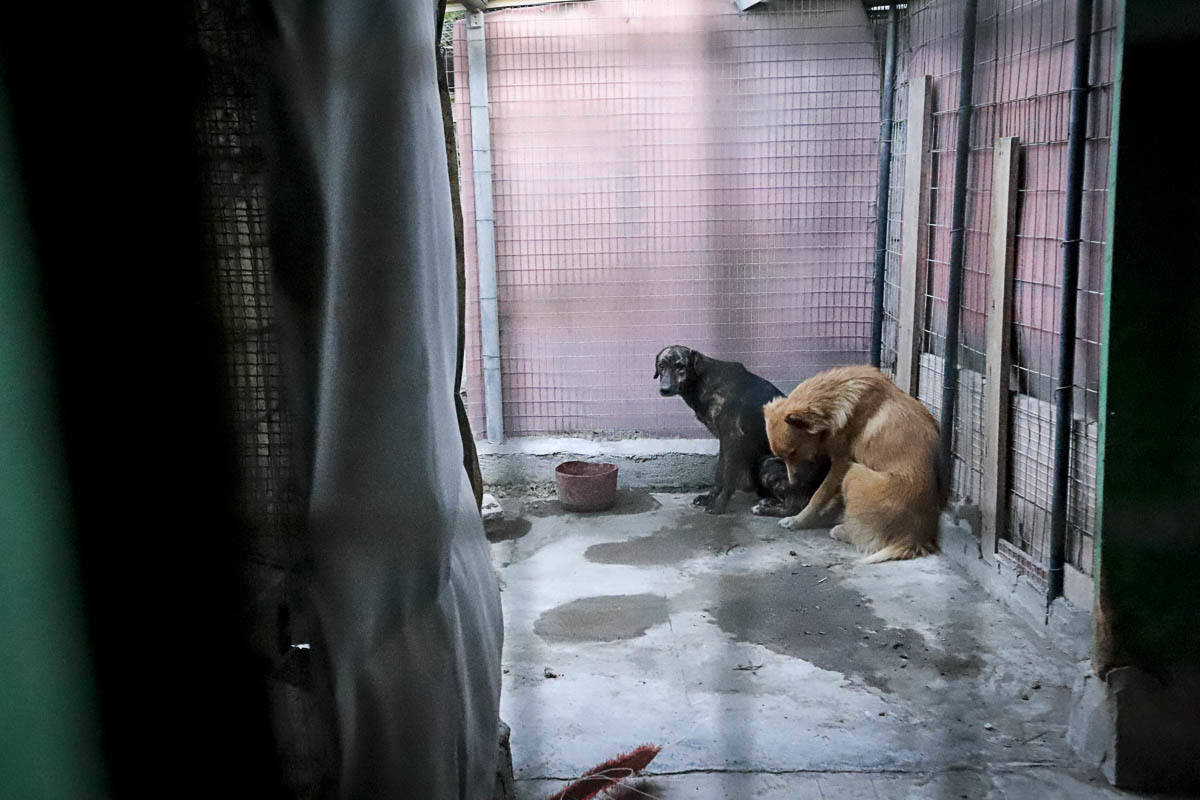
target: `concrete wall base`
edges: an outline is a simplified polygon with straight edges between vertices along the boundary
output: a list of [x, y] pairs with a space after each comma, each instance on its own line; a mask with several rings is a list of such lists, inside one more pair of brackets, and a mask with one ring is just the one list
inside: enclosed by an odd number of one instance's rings
[[1005, 561], [996, 558], [991, 564], [983, 559], [979, 539], [973, 532], [969, 522], [944, 512], [940, 521], [940, 546], [944, 555], [964, 570], [983, 590], [1003, 604], [1034, 630], [1077, 661], [1090, 659], [1092, 652], [1091, 642], [1092, 616], [1088, 610], [1081, 609], [1061, 598], [1056, 599], [1047, 611], [1044, 589]]
[[1076, 681], [1067, 740], [1084, 760], [1099, 767], [1110, 782], [1121, 789], [1162, 792], [1200, 792], [1200, 676], [1166, 683], [1136, 667], [1115, 668], [1102, 679], [1088, 667]]
[[479, 459], [485, 485], [502, 490], [523, 490], [535, 493], [553, 491], [555, 484], [554, 469], [560, 463], [571, 460], [602, 461], [618, 464], [618, 486], [661, 491], [688, 491], [709, 488], [714, 482], [718, 444], [715, 440], [669, 439], [633, 439], [609, 441], [559, 437], [529, 437], [509, 440], [499, 444], [479, 442]]

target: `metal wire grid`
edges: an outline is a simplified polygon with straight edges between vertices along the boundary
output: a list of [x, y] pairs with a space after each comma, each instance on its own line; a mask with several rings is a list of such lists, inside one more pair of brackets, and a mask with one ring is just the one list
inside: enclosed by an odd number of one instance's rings
[[1091, 68], [1084, 196], [1076, 348], [1076, 373], [1073, 381], [1077, 424], [1071, 456], [1066, 551], [1066, 561], [1090, 576], [1093, 572], [1098, 496], [1097, 480], [1100, 376], [1103, 368], [1100, 345], [1105, 291], [1104, 266], [1107, 243], [1105, 231], [1108, 197], [1110, 146], [1111, 142], [1117, 19], [1118, 10], [1115, 0], [1100, 0], [1093, 21]]
[[204, 199], [210, 250], [218, 280], [236, 433], [242, 492], [241, 506], [254, 534], [247, 544], [253, 557], [268, 564], [287, 565], [296, 536], [297, 502], [288, 490], [290, 428], [279, 399], [280, 367], [273, 331], [268, 254], [264, 218], [261, 153], [255, 130], [256, 101], [250, 15], [247, 4], [236, 0], [213, 0], [197, 4], [198, 35], [205, 58], [206, 82], [198, 134], [205, 162]]
[[[1016, 393], [1012, 402], [1012, 457], [1010, 528], [1005, 537], [1040, 563], [1046, 558], [1049, 536], [1053, 458], [1053, 388], [1057, 349], [1062, 229], [1073, 36], [1072, 4], [1062, 0], [984, 0], [978, 20], [960, 355], [960, 404], [954, 425], [954, 487], [956, 496], [973, 501], [982, 483], [982, 406], [986, 286], [992, 148], [997, 136], [1019, 135], [1024, 159], [1018, 202], [1017, 263], [1014, 292]], [[1068, 558], [1075, 567], [1090, 574], [1096, 500], [1095, 473], [1099, 370], [1099, 327], [1102, 298], [1103, 225], [1111, 102], [1113, 2], [1100, 0], [1094, 26], [1093, 81], [1085, 204], [1086, 245], [1082, 251], [1076, 386], [1076, 428], [1072, 452]], [[921, 397], [939, 414], [944, 352], [949, 239], [949, 199], [953, 182], [953, 138], [962, 29], [960, 4], [943, 0], [912, 3], [913, 74], [932, 73], [935, 82], [934, 169], [929, 289]]]
[[[665, 344], [684, 343], [720, 358], [737, 359], [787, 390], [804, 377], [833, 364], [866, 361], [870, 329], [870, 282], [878, 137], [879, 67], [873, 38], [862, 5], [841, 0], [804, 0], [740, 15], [722, 0], [598, 0], [594, 3], [492, 12], [486, 18], [505, 420], [507, 434], [564, 433], [706, 435], [683, 405], [658, 398], [651, 376], [653, 356]], [[455, 36], [464, 213], [467, 219], [469, 286], [475, 279], [467, 75], [460, 29]], [[471, 310], [465, 382], [473, 425], [482, 431], [476, 309]]]
[[464, 11], [448, 11], [443, 17], [438, 46], [438, 55], [445, 69], [448, 92], [452, 101], [455, 97], [455, 50], [453, 38], [455, 29], [455, 23], [466, 16]]
[[281, 401], [281, 370], [275, 337], [264, 199], [263, 162], [257, 125], [256, 79], [259, 67], [248, 0], [204, 0], [196, 4], [196, 28], [206, 75], [196, 131], [203, 160], [203, 188], [208, 248], [220, 293], [220, 308], [233, 410], [241, 492], [239, 505], [250, 532], [244, 556], [254, 602], [248, 612], [255, 646], [269, 674], [264, 677], [271, 688], [273, 721], [281, 769], [296, 798], [316, 798], [328, 771], [328, 722], [317, 710], [303, 662], [292, 660], [296, 651], [280, 647], [293, 641], [307, 641], [307, 612], [296, 601], [305, 583], [300, 504], [292, 484], [291, 425]]
[[[911, 59], [911, 40], [910, 19], [905, 10], [898, 12], [896, 23], [895, 78], [895, 93], [893, 103], [893, 121], [890, 134], [892, 142], [887, 222], [888, 228], [884, 281], [883, 327], [881, 343], [881, 369], [894, 378], [897, 363], [899, 294], [902, 249], [902, 220], [907, 142], [907, 125], [909, 81], [908, 65]], [[887, 12], [873, 14], [877, 40], [885, 43]]]
[[[954, 2], [918, 2], [909, 4], [911, 31], [912, 61], [909, 66], [909, 75], [931, 74], [934, 87], [931, 115], [931, 171], [928, 232], [927, 280], [918, 385], [918, 395], [945, 426], [941, 412], [948, 278], [955, 135], [962, 26], [962, 4]], [[953, 485], [957, 494], [968, 496], [975, 481], [963, 477], [964, 468], [969, 471], [970, 461], [961, 458], [957, 444], [961, 439], [962, 410], [972, 406], [970, 393], [960, 386], [960, 412], [954, 422], [956, 447], [954, 452]], [[964, 301], [969, 293], [969, 278], [964, 281]], [[972, 219], [968, 205], [968, 229]], [[969, 234], [966, 249], [971, 251]], [[964, 310], [963, 319], [966, 328], [967, 315]]]

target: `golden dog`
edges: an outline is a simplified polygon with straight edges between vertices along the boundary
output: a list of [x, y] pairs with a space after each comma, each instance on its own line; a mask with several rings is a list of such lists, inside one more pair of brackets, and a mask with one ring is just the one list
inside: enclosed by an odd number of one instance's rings
[[771, 450], [792, 468], [826, 455], [832, 460], [829, 473], [801, 513], [779, 521], [787, 529], [817, 528], [838, 523], [829, 533], [834, 538], [854, 545], [866, 554], [864, 564], [912, 558], [936, 552], [938, 515], [947, 498], [948, 482], [940, 463], [937, 423], [925, 407], [872, 366], [856, 366], [831, 369], [802, 382], [788, 397], [774, 399], [763, 407]]

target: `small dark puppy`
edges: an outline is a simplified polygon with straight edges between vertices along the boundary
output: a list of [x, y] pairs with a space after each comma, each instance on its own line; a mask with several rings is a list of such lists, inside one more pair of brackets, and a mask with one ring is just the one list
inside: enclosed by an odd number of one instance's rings
[[[828, 464], [814, 466], [810, 480], [789, 484], [784, 463], [771, 455], [762, 408], [765, 403], [784, 395], [773, 384], [746, 370], [741, 363], [713, 359], [682, 345], [673, 345], [662, 350], [657, 356], [654, 377], [660, 379], [660, 395], [680, 396], [695, 413], [697, 418], [719, 440], [720, 446], [715, 488], [695, 498], [694, 502], [713, 514], [723, 513], [731, 497], [737, 490], [753, 490], [765, 499], [754, 507], [753, 513], [769, 516], [793, 515], [804, 507], [828, 470]], [[764, 465], [770, 480], [769, 486], [761, 480]]]
[[769, 454], [759, 461], [758, 480], [766, 493], [761, 501], [752, 508], [752, 513], [763, 516], [782, 517], [794, 516], [804, 509], [830, 469], [830, 460], [827, 456], [813, 462], [804, 462], [792, 468], [798, 480], [794, 483], [790, 482], [786, 463], [782, 459]]

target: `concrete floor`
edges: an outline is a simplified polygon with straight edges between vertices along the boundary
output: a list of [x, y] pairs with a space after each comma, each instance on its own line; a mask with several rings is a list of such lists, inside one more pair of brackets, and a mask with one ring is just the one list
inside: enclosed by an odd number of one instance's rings
[[541, 800], [599, 762], [646, 742], [664, 747], [629, 797], [830, 800], [909, 798], [1110, 798], [1135, 796], [1112, 790], [1099, 774], [1080, 766], [1064, 740], [1072, 682], [1080, 667], [982, 593], [942, 557], [870, 566], [855, 564], [856, 554], [820, 532], [790, 532], [749, 514], [750, 497], [744, 497], [723, 517], [708, 516], [690, 506], [691, 495], [623, 492], [617, 508], [599, 515], [563, 513], [553, 501], [505, 499], [507, 518], [489, 527], [494, 559], [502, 580], [506, 632], [502, 717], [511, 727], [514, 764], [520, 800]]

